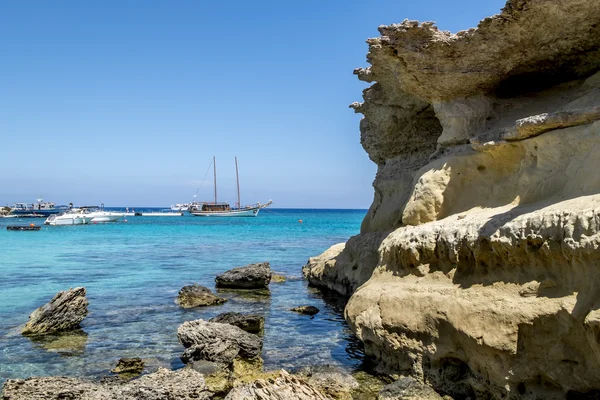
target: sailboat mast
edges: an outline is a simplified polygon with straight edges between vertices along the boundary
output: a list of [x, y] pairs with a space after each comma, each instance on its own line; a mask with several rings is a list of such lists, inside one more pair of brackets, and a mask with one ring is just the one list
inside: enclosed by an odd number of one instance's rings
[[217, 157], [213, 156], [213, 161], [214, 179], [214, 202], [216, 205], [217, 201], [217, 194], [216, 175], [216, 158]]
[[238, 167], [237, 157], [235, 157], [236, 172], [237, 190], [238, 208], [239, 209], [241, 209], [240, 194], [239, 178]]

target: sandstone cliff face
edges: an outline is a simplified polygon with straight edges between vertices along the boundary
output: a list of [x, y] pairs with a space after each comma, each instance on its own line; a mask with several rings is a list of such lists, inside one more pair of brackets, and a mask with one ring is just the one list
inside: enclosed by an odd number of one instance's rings
[[363, 92], [364, 102], [351, 105], [364, 116], [361, 125], [361, 140], [371, 159], [378, 164], [374, 200], [358, 236], [306, 266], [304, 273], [312, 282], [351, 296], [346, 309], [346, 319], [384, 371], [413, 375], [433, 385], [440, 392], [462, 398], [564, 398], [600, 389], [600, 267], [600, 10], [600, 2], [583, 0], [509, 0], [501, 14], [483, 20], [477, 28], [455, 34], [440, 31], [431, 23], [408, 22], [379, 28], [382, 37], [368, 40], [370, 68], [356, 70], [359, 79], [375, 83]]

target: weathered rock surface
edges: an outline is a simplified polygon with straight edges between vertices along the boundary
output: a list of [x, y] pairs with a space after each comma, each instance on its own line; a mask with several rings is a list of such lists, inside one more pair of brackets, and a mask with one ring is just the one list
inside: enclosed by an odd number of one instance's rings
[[177, 333], [180, 342], [186, 349], [181, 358], [186, 363], [197, 360], [205, 360], [220, 363], [229, 364], [238, 357], [245, 359], [251, 359], [260, 357], [262, 346], [262, 339], [258, 336], [244, 331], [236, 326], [221, 323], [209, 322], [201, 320], [188, 321], [179, 326]]
[[208, 321], [213, 322], [228, 324], [236, 326], [243, 330], [247, 332], [254, 333], [259, 333], [263, 331], [264, 327], [264, 317], [257, 315], [248, 315], [232, 312], [220, 314], [213, 318]]
[[352, 400], [354, 391], [359, 388], [359, 383], [352, 375], [338, 367], [332, 366], [318, 366], [314, 367], [306, 367], [299, 371], [297, 375], [306, 378], [309, 384], [320, 390], [325, 395], [337, 400]]
[[88, 315], [88, 301], [86, 297], [86, 289], [83, 287], [78, 287], [57, 293], [51, 301], [37, 309], [30, 314], [29, 319], [22, 331], [23, 335], [41, 335], [58, 332], [71, 330], [79, 328], [81, 321]]
[[[378, 249], [382, 240], [386, 237], [385, 233], [373, 232], [352, 237], [348, 242], [334, 245], [318, 256], [309, 258], [308, 262], [302, 269], [303, 275], [312, 285], [332, 290], [349, 297], [357, 288], [369, 279], [378, 263], [379, 257]], [[339, 269], [339, 265], [344, 266]]]
[[177, 371], [171, 371], [164, 369], [160, 369], [156, 372], [126, 383], [115, 382], [107, 383], [99, 383], [84, 379], [60, 377], [47, 377], [11, 380], [5, 382], [2, 393], [3, 400], [114, 400], [205, 400], [210, 399], [214, 396], [206, 387], [203, 376], [194, 370], [185, 368]]
[[212, 293], [210, 289], [200, 285], [196, 284], [185, 286], [179, 291], [178, 296], [174, 302], [184, 308], [191, 308], [196, 307], [217, 305], [225, 303], [227, 300]]
[[298, 313], [308, 315], [312, 315], [310, 316], [317, 314], [320, 310], [316, 307], [308, 305], [304, 305], [306, 306], [301, 306], [290, 309], [290, 311], [292, 311]]
[[222, 288], [249, 289], [256, 289], [267, 288], [271, 280], [271, 272], [269, 262], [264, 262], [260, 263], [250, 264], [244, 267], [235, 268], [217, 276], [216, 279], [216, 286]]
[[460, 398], [505, 398], [560, 399], [600, 390], [600, 377], [594, 373], [600, 366], [600, 253], [600, 162], [597, 152], [600, 132], [600, 3], [581, 0], [509, 0], [500, 15], [484, 19], [477, 28], [453, 34], [439, 30], [431, 23], [408, 22], [379, 28], [382, 37], [368, 40], [370, 68], [356, 70], [359, 79], [375, 83], [363, 92], [364, 102], [351, 105], [362, 114], [361, 141], [370, 158], [378, 164], [373, 203], [361, 227], [361, 234], [308, 263], [303, 272], [310, 282], [350, 296], [345, 312], [346, 320], [384, 372], [400, 373], [431, 384], [435, 390]]
[[243, 385], [234, 388], [225, 398], [225, 400], [322, 400], [329, 400], [319, 390], [312, 386], [304, 380], [289, 374], [282, 370], [278, 377], [270, 379], [260, 379], [251, 384]]
[[385, 386], [377, 395], [377, 400], [442, 400], [442, 397], [430, 387], [420, 382], [413, 378], [407, 377], [400, 379], [393, 383]]

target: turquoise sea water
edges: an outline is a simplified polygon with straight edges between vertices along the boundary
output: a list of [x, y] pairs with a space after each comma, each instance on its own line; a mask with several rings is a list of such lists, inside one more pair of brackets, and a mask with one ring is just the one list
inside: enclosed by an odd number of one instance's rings
[[[127, 217], [127, 222], [74, 226], [53, 227], [45, 226], [38, 232], [6, 231], [6, 225], [43, 224], [43, 219], [0, 219], [0, 383], [9, 378], [49, 375], [100, 377], [106, 375], [120, 357], [141, 357], [146, 359], [149, 371], [159, 366], [177, 368], [182, 366], [179, 356], [184, 350], [177, 340], [177, 327], [186, 320], [208, 319], [220, 313], [232, 311], [265, 315], [265, 330], [263, 356], [266, 368], [290, 368], [308, 365], [335, 364], [354, 369], [362, 362], [362, 351], [343, 321], [340, 299], [307, 286], [301, 278], [301, 268], [308, 258], [358, 233], [365, 210], [304, 210], [266, 209], [256, 218], [146, 217]], [[283, 284], [271, 283], [271, 296], [254, 298], [231, 292], [220, 293], [230, 300], [222, 306], [184, 310], [173, 303], [181, 286], [196, 282], [214, 289], [214, 276], [230, 268], [260, 261], [270, 261], [272, 270], [291, 278]], [[60, 340], [33, 341], [20, 335], [20, 329], [34, 309], [47, 302], [59, 291], [83, 285], [88, 290], [89, 314], [82, 324], [83, 332], [62, 342], [68, 344], [65, 349]], [[306, 304], [315, 305], [322, 311], [312, 318], [289, 312], [288, 308]]]

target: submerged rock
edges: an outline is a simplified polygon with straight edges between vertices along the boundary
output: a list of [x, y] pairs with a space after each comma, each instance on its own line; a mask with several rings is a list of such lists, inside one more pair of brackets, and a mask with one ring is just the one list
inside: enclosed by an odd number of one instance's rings
[[231, 312], [227, 313], [220, 314], [213, 318], [208, 321], [211, 322], [223, 323], [233, 325], [238, 327], [247, 332], [254, 333], [259, 333], [263, 330], [264, 326], [264, 317], [257, 315], [245, 315], [240, 313]]
[[142, 359], [136, 357], [134, 358], [122, 358], [118, 360], [117, 365], [113, 368], [111, 372], [130, 377], [141, 374], [143, 370], [145, 365]]
[[261, 263], [250, 264], [244, 267], [235, 268], [217, 276], [216, 279], [216, 286], [221, 288], [254, 289], [267, 288], [271, 280], [271, 272], [269, 262], [263, 262]]
[[156, 372], [126, 383], [120, 382], [112, 382], [100, 383], [85, 379], [61, 377], [47, 377], [23, 379], [7, 380], [3, 387], [2, 395], [3, 400], [109, 400], [115, 399], [124, 400], [207, 400], [213, 398], [213, 393], [209, 391], [201, 374], [191, 369], [186, 368], [176, 371], [171, 371], [161, 368]]
[[434, 389], [427, 385], [419, 382], [415, 378], [406, 377], [400, 379], [393, 383], [385, 386], [379, 393], [377, 396], [377, 400], [442, 400], [442, 398]]
[[227, 300], [215, 295], [206, 287], [196, 284], [193, 285], [185, 286], [181, 289], [175, 302], [183, 308], [191, 308], [196, 307], [217, 305], [225, 303]]
[[221, 363], [230, 364], [235, 358], [240, 357], [244, 359], [252, 359], [260, 356], [263, 343], [262, 339], [258, 336], [244, 331], [236, 326], [221, 323], [209, 322], [201, 320], [188, 321], [179, 326], [177, 333], [180, 342], [186, 349], [181, 357], [182, 361], [186, 363], [197, 360], [204, 360]]
[[301, 306], [290, 309], [290, 311], [296, 312], [302, 314], [309, 315], [313, 315], [318, 314], [320, 310], [316, 307], [308, 305], [304, 306]]
[[88, 315], [88, 301], [86, 297], [86, 289], [83, 287], [77, 287], [66, 291], [62, 291], [56, 294], [50, 302], [37, 309], [29, 315], [29, 319], [22, 331], [22, 335], [42, 335], [50, 333], [72, 330], [79, 328], [81, 321]]
[[304, 380], [296, 377], [282, 370], [277, 377], [266, 379], [259, 379], [250, 384], [243, 385], [235, 387], [225, 398], [225, 400], [321, 400], [329, 400], [325, 395]]
[[43, 335], [30, 336], [30, 339], [35, 345], [40, 347], [47, 351], [67, 356], [84, 354], [88, 339], [88, 334], [80, 329], [76, 330], [50, 333]]
[[271, 276], [271, 283], [281, 283], [286, 282], [287, 278], [285, 276], [278, 274], [272, 273]]

